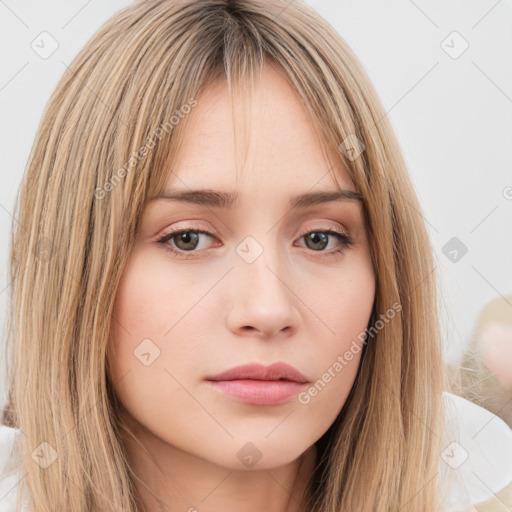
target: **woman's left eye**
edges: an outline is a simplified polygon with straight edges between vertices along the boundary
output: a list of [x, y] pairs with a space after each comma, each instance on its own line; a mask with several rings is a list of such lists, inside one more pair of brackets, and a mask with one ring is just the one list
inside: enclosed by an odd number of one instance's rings
[[[353, 238], [347, 234], [330, 229], [331, 230], [312, 230], [305, 233], [298, 238], [305, 239], [306, 247], [310, 248], [313, 252], [326, 252], [322, 256], [327, 257], [336, 255], [342, 253], [347, 249], [355, 244]], [[194, 253], [198, 252], [200, 235], [205, 235], [211, 238], [215, 238], [212, 234], [206, 231], [198, 229], [181, 229], [163, 235], [156, 242], [164, 246], [164, 249], [169, 251], [178, 257], [187, 258], [195, 257]], [[324, 251], [333, 237], [338, 241], [339, 246], [333, 250], [328, 252]]]
[[316, 246], [320, 248], [321, 253], [329, 243], [329, 238], [335, 238], [338, 242], [340, 246], [333, 251], [329, 252], [324, 256], [336, 255], [343, 252], [349, 247], [354, 245], [354, 240], [347, 234], [333, 230], [314, 230], [303, 234], [299, 239], [306, 239], [306, 245], [317, 252], [313, 247]]

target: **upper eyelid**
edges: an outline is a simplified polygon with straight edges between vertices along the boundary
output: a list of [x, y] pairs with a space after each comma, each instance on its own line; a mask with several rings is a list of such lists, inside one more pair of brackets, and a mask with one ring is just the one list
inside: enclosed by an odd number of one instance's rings
[[[211, 237], [216, 237], [216, 235], [207, 229], [199, 227], [185, 227], [181, 228], [178, 228], [167, 231], [165, 230], [161, 235], [157, 236], [157, 240], [167, 236], [172, 235], [178, 234], [182, 232], [195, 232], [207, 235]], [[341, 229], [331, 225], [327, 227], [316, 227], [306, 228], [305, 230], [301, 230], [298, 236], [301, 237], [311, 232], [317, 231], [322, 232], [333, 231], [337, 233], [346, 235], [350, 235], [349, 231], [345, 229]]]

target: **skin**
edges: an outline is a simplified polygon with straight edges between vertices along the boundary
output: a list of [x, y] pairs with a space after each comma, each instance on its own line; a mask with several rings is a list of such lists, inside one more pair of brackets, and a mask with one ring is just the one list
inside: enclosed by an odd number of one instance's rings
[[[240, 193], [240, 204], [233, 208], [217, 208], [159, 199], [147, 202], [139, 233], [116, 295], [113, 333], [108, 352], [115, 391], [122, 405], [121, 418], [139, 441], [123, 436], [130, 464], [144, 484], [136, 482], [147, 512], [160, 510], [154, 495], [171, 511], [289, 512], [302, 510], [299, 504], [314, 466], [317, 442], [339, 414], [354, 381], [360, 359], [360, 351], [305, 405], [295, 397], [278, 406], [246, 405], [206, 385], [204, 378], [244, 363], [285, 361], [304, 373], [313, 386], [367, 327], [375, 295], [375, 278], [361, 202], [338, 201], [292, 211], [287, 204], [291, 196], [312, 191], [356, 188], [334, 154], [325, 155], [307, 114], [280, 71], [267, 64], [252, 103], [249, 146], [244, 163], [244, 175], [236, 182], [234, 132], [231, 107], [226, 84], [219, 81], [197, 96], [198, 105], [192, 110], [181, 150], [165, 190], [206, 188]], [[198, 243], [184, 243], [177, 237], [165, 243], [194, 257], [187, 259], [171, 254], [158, 239], [173, 229], [208, 230], [212, 235], [199, 235]], [[326, 246], [306, 240], [305, 233], [331, 229], [350, 234], [355, 243], [337, 255], [334, 251], [343, 245], [335, 236], [325, 235]], [[264, 250], [256, 260], [249, 264], [235, 250], [247, 236], [253, 237]], [[261, 457], [251, 468], [240, 460], [236, 453], [249, 442]], [[150, 339], [147, 352], [161, 354], [146, 366], [134, 354], [143, 339]], [[339, 183], [335, 182], [327, 170], [334, 164]]]

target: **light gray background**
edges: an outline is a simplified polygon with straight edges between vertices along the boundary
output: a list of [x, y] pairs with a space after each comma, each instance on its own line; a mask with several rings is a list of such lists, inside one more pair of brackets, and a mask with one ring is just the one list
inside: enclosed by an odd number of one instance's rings
[[[512, 293], [512, 57], [512, 0], [451, 1], [428, 0], [309, 0], [311, 4], [335, 27], [355, 51], [373, 81], [399, 138], [423, 211], [435, 250], [442, 297], [442, 325], [446, 361], [456, 361], [467, 342], [479, 311], [491, 298]], [[119, 0], [92, 0], [28, 1], [0, 0], [0, 42], [1, 48], [0, 87], [0, 321], [4, 326], [9, 287], [7, 272], [8, 245], [14, 201], [43, 108], [61, 75], [84, 44], [112, 14], [131, 2]], [[45, 30], [58, 42], [57, 50], [44, 60], [30, 47]], [[467, 246], [468, 252], [455, 263], [445, 254], [442, 247], [454, 236]], [[5, 377], [0, 374], [0, 403], [5, 400]], [[466, 51], [455, 58], [465, 43], [469, 45]]]

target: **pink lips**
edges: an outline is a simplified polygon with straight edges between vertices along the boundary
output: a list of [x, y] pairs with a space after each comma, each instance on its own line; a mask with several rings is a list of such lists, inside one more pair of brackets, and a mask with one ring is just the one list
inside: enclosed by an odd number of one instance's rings
[[266, 367], [258, 363], [238, 366], [214, 376], [210, 376], [205, 379], [209, 385], [221, 392], [231, 396], [240, 401], [255, 405], [277, 405], [285, 402], [300, 392], [309, 380], [295, 368], [285, 363], [279, 362]]

